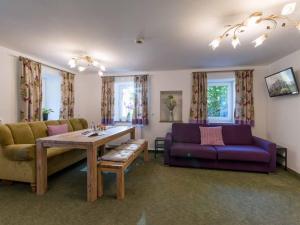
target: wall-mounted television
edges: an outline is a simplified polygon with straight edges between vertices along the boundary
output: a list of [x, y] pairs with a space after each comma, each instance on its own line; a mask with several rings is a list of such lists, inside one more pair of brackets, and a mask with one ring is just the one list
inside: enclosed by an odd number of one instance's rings
[[265, 78], [267, 87], [269, 94], [270, 97], [273, 97], [287, 95], [292, 95], [299, 94], [299, 91], [296, 79], [295, 80], [295, 75], [294, 71], [292, 67], [288, 68], [273, 74], [266, 77]]

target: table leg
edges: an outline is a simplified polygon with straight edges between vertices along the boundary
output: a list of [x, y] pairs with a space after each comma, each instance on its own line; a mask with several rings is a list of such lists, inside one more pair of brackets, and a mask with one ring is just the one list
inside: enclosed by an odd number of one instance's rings
[[102, 197], [103, 195], [103, 175], [101, 170], [96, 171], [98, 172], [98, 179], [97, 177], [98, 181], [98, 197]]
[[135, 128], [133, 128], [130, 133], [130, 137], [131, 139], [135, 139]]
[[148, 147], [148, 142], [146, 141], [144, 148], [144, 160], [145, 162], [149, 161]]
[[156, 160], [157, 148], [157, 141], [155, 139], [155, 146], [154, 153], [154, 157]]
[[47, 149], [43, 147], [42, 143], [37, 141], [36, 163], [37, 179], [37, 195], [42, 195], [46, 193], [47, 189]]
[[124, 199], [125, 195], [125, 184], [124, 175], [124, 171], [125, 170], [121, 169], [117, 172], [117, 199], [121, 200]]
[[87, 201], [92, 202], [96, 200], [97, 198], [97, 147], [91, 146], [87, 151], [87, 165], [88, 169], [87, 170]]

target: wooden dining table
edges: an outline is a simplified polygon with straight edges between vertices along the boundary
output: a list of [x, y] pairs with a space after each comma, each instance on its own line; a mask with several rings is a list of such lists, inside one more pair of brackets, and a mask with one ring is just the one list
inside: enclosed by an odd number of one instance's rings
[[65, 147], [77, 149], [83, 149], [87, 151], [87, 201], [92, 202], [97, 199], [97, 151], [99, 147], [102, 147], [109, 142], [128, 134], [130, 134], [130, 139], [135, 139], [135, 127], [131, 126], [116, 126], [100, 132], [98, 136], [89, 137], [82, 134], [88, 130], [82, 130], [43, 138], [37, 139], [37, 152], [36, 157], [37, 179], [37, 195], [44, 195], [47, 191], [47, 148], [54, 147]]

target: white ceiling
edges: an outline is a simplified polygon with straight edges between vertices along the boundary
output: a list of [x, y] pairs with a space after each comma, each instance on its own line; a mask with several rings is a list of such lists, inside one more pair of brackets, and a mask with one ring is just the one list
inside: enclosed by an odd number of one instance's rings
[[[87, 53], [105, 61], [109, 72], [184, 69], [267, 64], [288, 54], [300, 48], [300, 32], [293, 28], [280, 28], [260, 47], [255, 49], [250, 42], [260, 34], [255, 30], [244, 33], [241, 37], [242, 45], [234, 50], [229, 41], [224, 42], [217, 50], [213, 51], [208, 47], [209, 42], [223, 31], [225, 25], [239, 22], [252, 12], [260, 10], [279, 14], [284, 3], [294, 1], [277, 0], [148, 0], [0, 0], [0, 45], [35, 56], [52, 63], [66, 67], [69, 58], [77, 54]], [[139, 33], [144, 34], [146, 42], [142, 45], [135, 45], [134, 40]], [[300, 0], [298, 0], [297, 10], [292, 16], [300, 20]]]

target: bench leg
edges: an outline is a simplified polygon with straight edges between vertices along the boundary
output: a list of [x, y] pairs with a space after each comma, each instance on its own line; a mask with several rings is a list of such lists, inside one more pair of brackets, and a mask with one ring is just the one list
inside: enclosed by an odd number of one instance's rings
[[101, 170], [98, 170], [97, 179], [98, 184], [96, 185], [98, 186], [97, 193], [98, 197], [102, 197], [103, 195], [103, 175]]
[[117, 172], [117, 199], [121, 200], [124, 199], [125, 195], [125, 185], [124, 174], [124, 170], [122, 169]]
[[145, 162], [149, 161], [148, 147], [148, 142], [145, 143], [144, 152], [144, 160]]
[[36, 193], [36, 183], [32, 183], [30, 184], [32, 192], [35, 193]]

